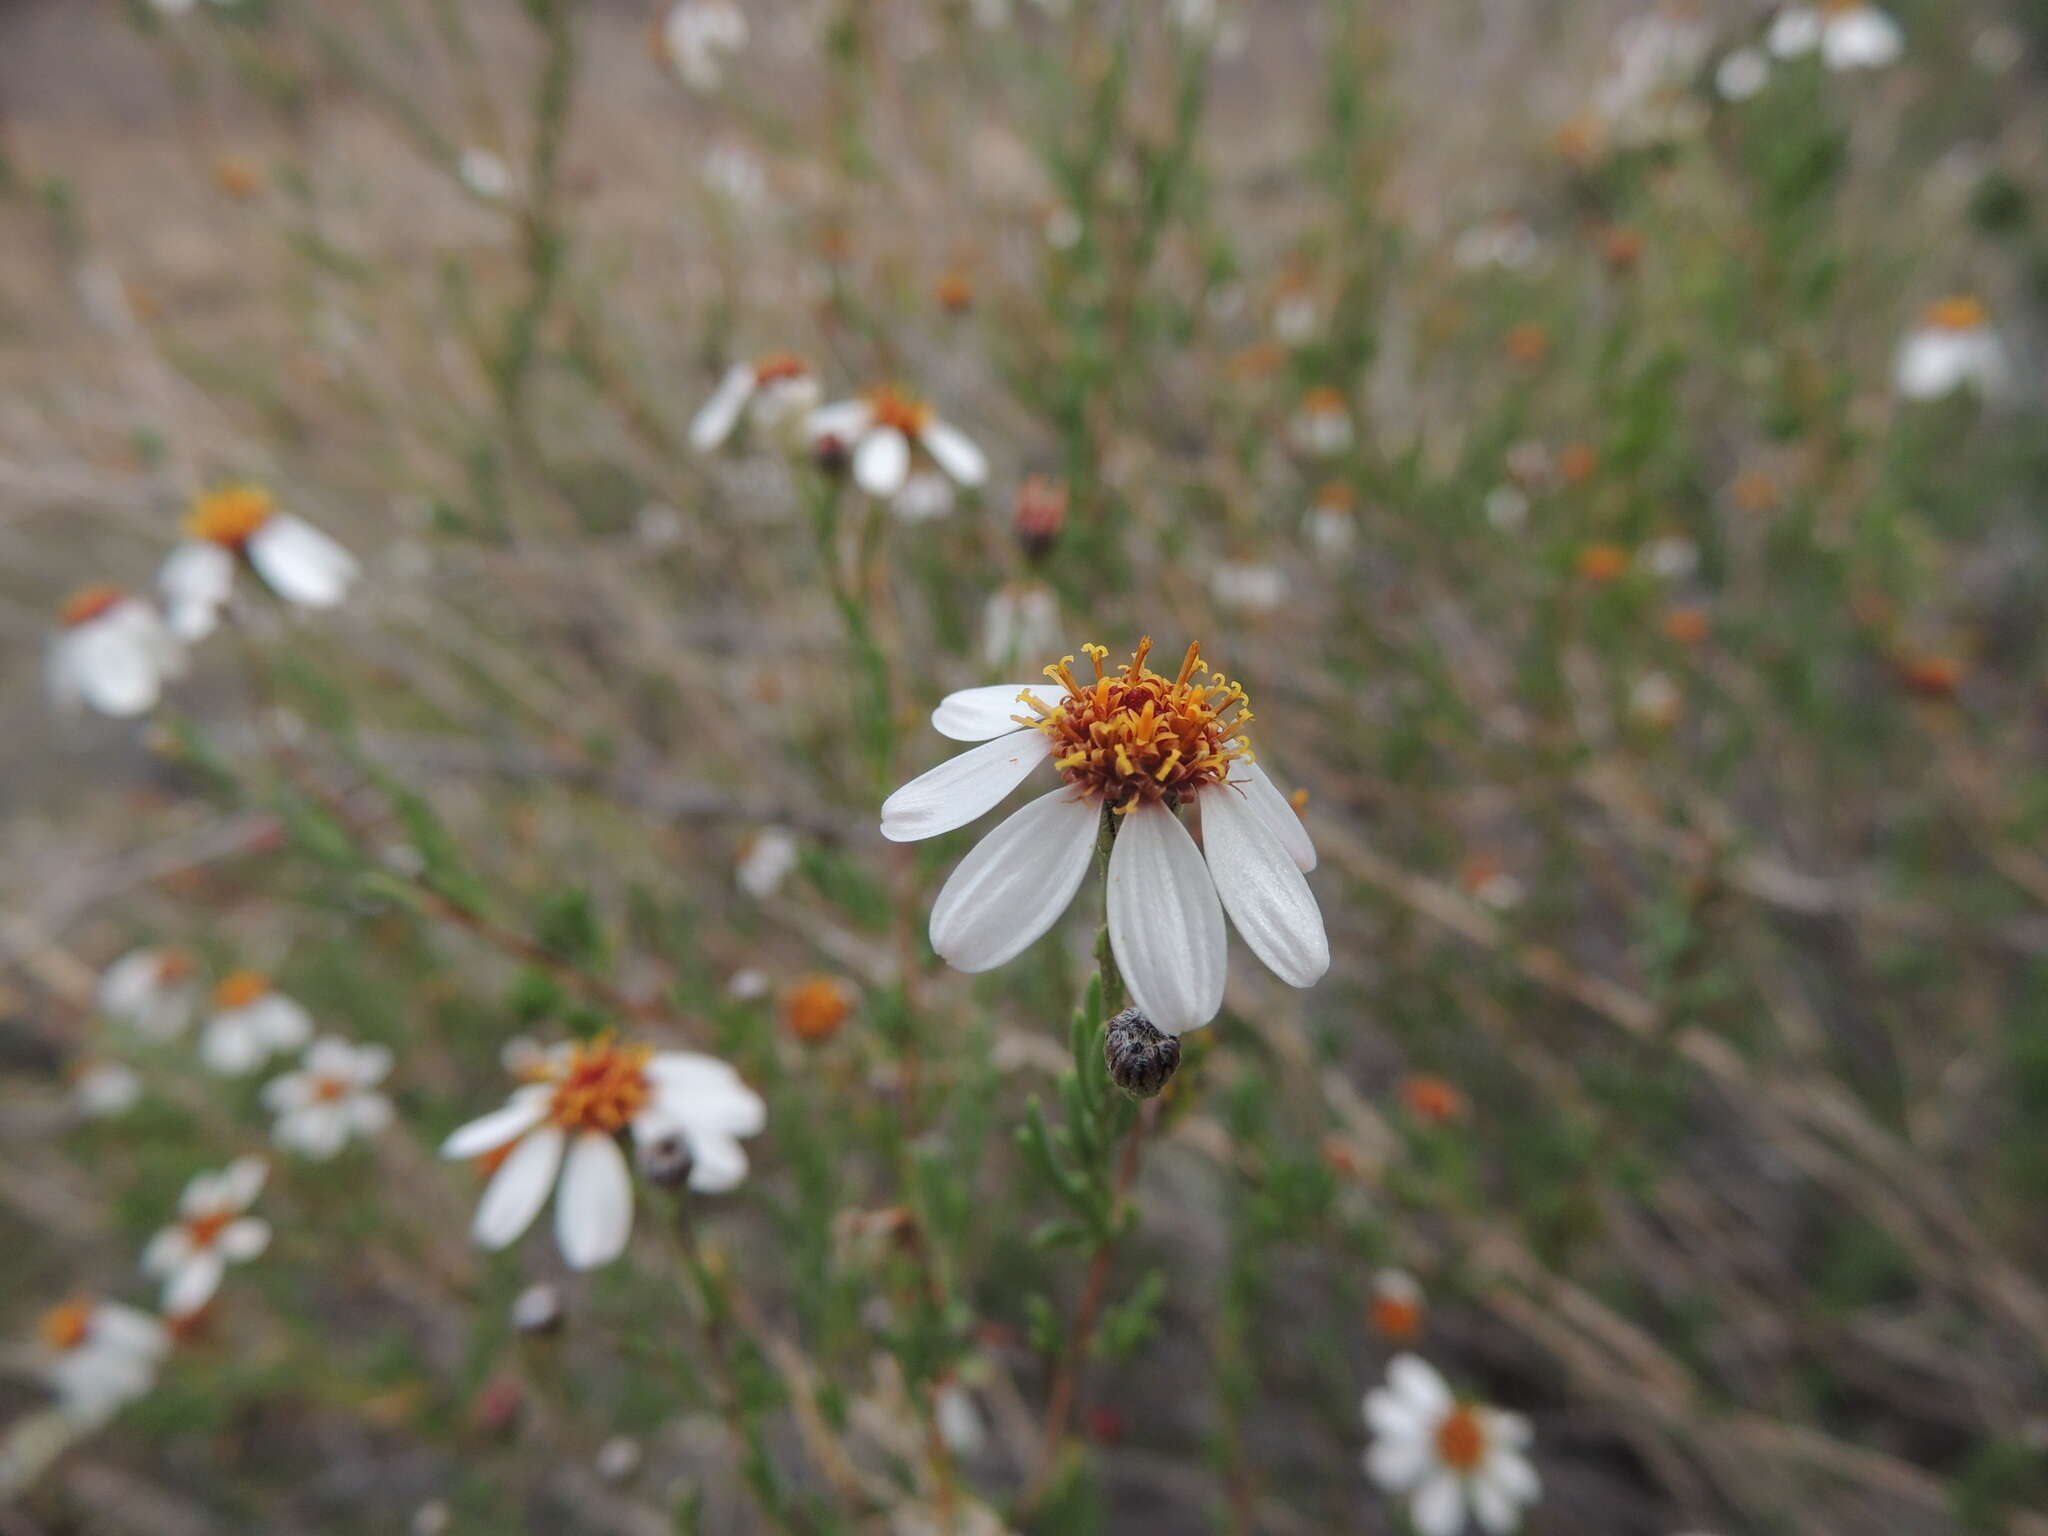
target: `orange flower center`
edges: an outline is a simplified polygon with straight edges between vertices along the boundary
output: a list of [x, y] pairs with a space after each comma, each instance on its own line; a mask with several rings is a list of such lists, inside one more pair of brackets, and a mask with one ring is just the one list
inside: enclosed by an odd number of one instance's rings
[[43, 1343], [53, 1351], [68, 1352], [81, 1346], [90, 1334], [93, 1304], [84, 1300], [70, 1300], [46, 1312], [39, 1321], [38, 1332]]
[[1351, 510], [1356, 505], [1356, 495], [1350, 486], [1342, 482], [1328, 482], [1317, 492], [1316, 505], [1326, 510], [1341, 511]]
[[1459, 1473], [1468, 1474], [1477, 1470], [1484, 1459], [1487, 1448], [1485, 1434], [1473, 1409], [1461, 1405], [1453, 1410], [1439, 1425], [1436, 1436], [1438, 1454], [1446, 1466]]
[[78, 627], [101, 617], [122, 600], [126, 594], [122, 588], [109, 584], [92, 584], [77, 590], [62, 605], [59, 616], [61, 624], [66, 627]]
[[1401, 1095], [1406, 1107], [1420, 1119], [1434, 1123], [1445, 1123], [1462, 1116], [1465, 1106], [1464, 1096], [1456, 1086], [1443, 1078], [1427, 1074], [1410, 1077], [1402, 1084]]
[[171, 985], [184, 981], [196, 971], [196, 961], [190, 952], [180, 949], [166, 949], [159, 954], [157, 965], [157, 979], [160, 985]]
[[1342, 390], [1325, 386], [1308, 390], [1303, 397], [1302, 406], [1306, 413], [1322, 416], [1346, 414], [1348, 401]]
[[209, 1248], [218, 1238], [222, 1232], [235, 1218], [235, 1213], [227, 1210], [215, 1210], [187, 1219], [184, 1224], [188, 1240], [195, 1249]]
[[1581, 550], [1577, 558], [1577, 570], [1586, 581], [1603, 584], [1617, 580], [1628, 570], [1629, 552], [1617, 545], [1602, 542]]
[[614, 1135], [626, 1128], [653, 1094], [645, 1068], [653, 1053], [651, 1047], [615, 1045], [609, 1035], [578, 1045], [557, 1081], [549, 1112], [549, 1121], [568, 1131], [593, 1130]]
[[753, 370], [757, 386], [769, 384], [807, 376], [812, 370], [801, 356], [787, 352], [776, 352], [763, 355], [754, 361]]
[[215, 991], [215, 1005], [222, 1011], [244, 1008], [266, 994], [271, 986], [269, 979], [262, 973], [246, 969], [232, 972], [219, 983]]
[[312, 1097], [319, 1102], [333, 1102], [348, 1097], [353, 1085], [344, 1079], [329, 1077], [322, 1077], [315, 1080], [312, 1089]]
[[874, 392], [869, 401], [875, 426], [895, 429], [915, 441], [930, 423], [932, 416], [930, 407], [917, 398], [890, 387], [885, 387]]
[[257, 486], [238, 484], [224, 487], [198, 498], [184, 523], [184, 530], [189, 537], [214, 543], [238, 551], [275, 513], [275, 502], [269, 492]]
[[1934, 327], [1953, 332], [1964, 332], [1980, 329], [1988, 323], [1988, 310], [1981, 300], [1971, 296], [1952, 296], [1936, 303], [1927, 311], [1927, 322]]
[[1422, 1311], [1419, 1305], [1410, 1300], [1390, 1295], [1376, 1297], [1371, 1308], [1371, 1324], [1381, 1336], [1393, 1342], [1411, 1342], [1420, 1335], [1422, 1326]]
[[1052, 738], [1055, 766], [1069, 784], [1125, 813], [1145, 801], [1175, 802], [1198, 789], [1226, 781], [1232, 760], [1250, 757], [1248, 747], [1233, 744], [1254, 717], [1243, 689], [1216, 671], [1203, 669], [1198, 643], [1190, 645], [1177, 676], [1170, 679], [1145, 666], [1153, 642], [1142, 639], [1131, 660], [1117, 673], [1105, 673], [1106, 647], [1084, 646], [1096, 673], [1092, 683], [1076, 680], [1068, 657], [1046, 670], [1047, 677], [1065, 686], [1065, 695], [1051, 708], [1027, 693], [1042, 718], [1028, 722]]
[[789, 1030], [801, 1040], [812, 1042], [828, 1039], [840, 1029], [851, 1010], [851, 1003], [845, 988], [836, 979], [826, 976], [813, 976], [801, 981], [788, 995], [784, 1004], [784, 1019]]

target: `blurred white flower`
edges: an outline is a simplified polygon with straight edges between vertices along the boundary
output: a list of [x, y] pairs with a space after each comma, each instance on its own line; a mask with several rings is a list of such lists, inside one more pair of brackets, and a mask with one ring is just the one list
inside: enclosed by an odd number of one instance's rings
[[312, 1017], [300, 1003], [274, 989], [267, 975], [251, 970], [241, 970], [224, 977], [214, 991], [212, 1012], [200, 1039], [201, 1060], [213, 1071], [226, 1075], [244, 1075], [264, 1065], [272, 1056], [302, 1047], [313, 1037]]
[[710, 451], [725, 442], [744, 413], [752, 427], [782, 448], [795, 448], [802, 443], [801, 425], [818, 404], [822, 389], [808, 362], [792, 353], [771, 353], [730, 369], [690, 424], [690, 444], [699, 451]]
[[1614, 29], [1610, 67], [1593, 92], [1593, 110], [1621, 143], [1655, 143], [1685, 136], [1699, 126], [1697, 105], [1687, 89], [1701, 67], [1712, 40], [1710, 30], [1696, 17], [1673, 7], [1630, 18]]
[[1483, 502], [1483, 513], [1489, 525], [1499, 532], [1511, 534], [1521, 531], [1526, 524], [1530, 508], [1529, 497], [1517, 487], [1503, 483], [1488, 493]]
[[795, 835], [785, 828], [770, 826], [762, 829], [749, 838], [741, 849], [735, 873], [737, 882], [743, 891], [760, 901], [770, 899], [779, 891], [787, 876], [795, 871], [800, 861], [800, 845]]
[[1676, 723], [1683, 706], [1683, 694], [1678, 684], [1667, 674], [1660, 671], [1643, 675], [1632, 686], [1629, 697], [1629, 714], [1640, 724], [1653, 729], [1665, 729]]
[[629, 1435], [614, 1435], [604, 1441], [594, 1459], [595, 1470], [605, 1481], [620, 1483], [627, 1481], [639, 1470], [643, 1457], [640, 1443]]
[[1771, 68], [1768, 56], [1759, 48], [1745, 47], [1733, 51], [1723, 58], [1716, 70], [1715, 86], [1718, 93], [1725, 101], [1734, 102], [1748, 101], [1760, 93], [1768, 82]]
[[1285, 602], [1287, 595], [1287, 579], [1279, 567], [1268, 562], [1245, 560], [1223, 560], [1211, 569], [1210, 586], [1212, 595], [1220, 606], [1236, 611], [1261, 614], [1276, 611]]
[[1897, 61], [1904, 51], [1904, 35], [1896, 21], [1880, 8], [1853, 0], [1829, 0], [1821, 5], [1793, 4], [1779, 10], [1765, 39], [1770, 52], [1781, 58], [1799, 57], [1819, 49], [1824, 65], [1831, 71], [1884, 68]]
[[298, 606], [324, 609], [341, 603], [361, 572], [357, 561], [344, 547], [306, 521], [278, 510], [270, 492], [242, 483], [200, 496], [184, 524], [185, 537], [166, 560], [157, 578], [173, 631], [189, 642], [212, 632], [231, 591], [238, 557], [247, 562], [279, 598]]
[[632, 1176], [618, 1138], [628, 1131], [641, 1149], [677, 1137], [688, 1150], [688, 1187], [704, 1194], [731, 1190], [744, 1179], [749, 1164], [739, 1142], [765, 1126], [765, 1105], [728, 1064], [709, 1056], [618, 1044], [607, 1035], [550, 1053], [545, 1077], [517, 1088], [505, 1106], [458, 1129], [441, 1145], [443, 1158], [489, 1158], [496, 1164], [471, 1227], [474, 1240], [492, 1251], [510, 1245], [532, 1224], [551, 1192], [555, 1192], [555, 1236], [565, 1261], [584, 1270], [609, 1263], [623, 1252], [632, 1230]]
[[375, 1135], [393, 1120], [393, 1105], [376, 1087], [387, 1076], [393, 1061], [389, 1049], [379, 1044], [357, 1045], [330, 1035], [313, 1043], [299, 1068], [275, 1078], [263, 1087], [262, 1102], [276, 1117], [272, 1137], [282, 1147], [321, 1161], [332, 1159], [353, 1137]]
[[1700, 562], [1699, 548], [1694, 541], [1681, 535], [1666, 535], [1647, 542], [1637, 553], [1638, 564], [1648, 573], [1666, 581], [1685, 581], [1696, 573]]
[[749, 30], [744, 11], [732, 0], [679, 0], [669, 12], [663, 28], [663, 42], [672, 65], [685, 83], [697, 91], [714, 91], [722, 82], [725, 57], [737, 54], [747, 43]]
[[1011, 667], [1027, 659], [1055, 653], [1059, 648], [1062, 625], [1057, 595], [1047, 584], [1034, 581], [1011, 582], [991, 593], [984, 607], [980, 652], [985, 666]]
[[1314, 294], [1305, 283], [1294, 283], [1285, 288], [1275, 299], [1272, 315], [1274, 337], [1289, 346], [1302, 346], [1315, 339], [1321, 324], [1320, 309]]
[[936, 416], [927, 403], [891, 387], [881, 387], [864, 396], [824, 406], [810, 413], [806, 429], [815, 449], [834, 447], [850, 453], [854, 480], [870, 495], [884, 499], [896, 496], [909, 480], [913, 452], [922, 452], [963, 487], [978, 488], [987, 478], [987, 461], [980, 448], [962, 432]]
[[1411, 1343], [1422, 1334], [1427, 1299], [1422, 1286], [1412, 1275], [1403, 1270], [1389, 1268], [1380, 1270], [1373, 1276], [1371, 1318], [1375, 1331], [1383, 1338], [1396, 1343]]
[[[1241, 734], [1244, 690], [1202, 666], [1199, 647], [1191, 645], [1175, 678], [1147, 668], [1149, 638], [1116, 673], [1104, 671], [1105, 648], [1086, 646], [1096, 677], [1076, 679], [1068, 657], [1046, 671], [1054, 703], [1042, 702], [1031, 684], [1000, 684], [951, 694], [933, 711], [933, 727], [952, 740], [981, 743], [900, 787], [882, 805], [881, 831], [892, 842], [920, 841], [966, 826], [1002, 802], [1040, 765], [1051, 764], [1066, 782], [1010, 815], [957, 865], [933, 905], [929, 938], [939, 955], [961, 971], [980, 972], [1005, 964], [1042, 936], [1069, 905], [1092, 862], [1106, 809], [1117, 814], [1106, 883], [1111, 948], [1131, 995], [1157, 1029], [1174, 1035], [1209, 1022], [1221, 1006], [1225, 977], [1225, 911], [1255, 954], [1281, 979], [1298, 988], [1313, 984], [1328, 968], [1329, 948], [1317, 903], [1303, 875], [1315, 865], [1314, 847], [1293, 808], [1257, 767]], [[1205, 835], [1199, 849], [1173, 807], [1196, 809]]]
[[158, 1369], [171, 1344], [162, 1322], [143, 1311], [118, 1303], [72, 1300], [50, 1310], [40, 1320], [34, 1356], [39, 1373], [55, 1394], [63, 1417], [79, 1429], [90, 1430], [104, 1425], [122, 1406], [147, 1394], [155, 1385]]
[[1407, 1498], [1409, 1517], [1418, 1536], [1457, 1536], [1470, 1517], [1487, 1532], [1506, 1533], [1517, 1528], [1524, 1508], [1540, 1498], [1540, 1480], [1526, 1453], [1532, 1435], [1527, 1420], [1519, 1415], [1455, 1399], [1440, 1373], [1417, 1356], [1403, 1353], [1389, 1363], [1387, 1385], [1366, 1395], [1362, 1410], [1374, 1438], [1365, 1456], [1366, 1473], [1384, 1490]]
[[932, 1413], [934, 1425], [945, 1447], [956, 1456], [975, 1457], [987, 1447], [988, 1434], [981, 1412], [972, 1395], [955, 1377], [935, 1387], [932, 1396]]
[[97, 1007], [106, 1017], [155, 1042], [166, 1042], [185, 1034], [198, 1006], [200, 987], [197, 962], [187, 950], [169, 947], [136, 949], [122, 956], [103, 973], [97, 989]]
[[1933, 305], [1901, 344], [1895, 366], [1895, 385], [1901, 394], [1914, 401], [1940, 398], [1967, 387], [1988, 398], [2003, 394], [2011, 374], [2005, 350], [1982, 302], [1970, 297], [1951, 297]]
[[124, 1114], [139, 1102], [143, 1088], [142, 1079], [133, 1069], [118, 1061], [100, 1059], [78, 1063], [71, 1076], [73, 1102], [82, 1114], [95, 1119], [113, 1118]]
[[1353, 428], [1348, 401], [1341, 391], [1331, 388], [1317, 388], [1306, 392], [1290, 423], [1290, 436], [1298, 450], [1313, 457], [1332, 457], [1346, 452], [1353, 443]]
[[1352, 552], [1358, 541], [1358, 523], [1355, 511], [1355, 500], [1349, 488], [1341, 483], [1333, 483], [1319, 492], [1304, 521], [1304, 531], [1310, 545], [1318, 555], [1332, 559], [1340, 558]]
[[164, 682], [184, 672], [184, 646], [150, 602], [109, 584], [82, 587], [63, 604], [46, 655], [46, 684], [53, 704], [69, 712], [83, 704], [112, 717], [131, 717], [145, 713], [159, 702]]
[[1504, 216], [1470, 227], [1461, 233], [1453, 247], [1453, 263], [1464, 270], [1495, 269], [1520, 272], [1532, 269], [1542, 261], [1543, 246], [1528, 222], [1518, 217]]
[[902, 487], [890, 501], [890, 510], [901, 521], [914, 524], [946, 518], [954, 510], [956, 499], [952, 482], [935, 469], [919, 466], [911, 471]]
[[466, 188], [477, 197], [490, 201], [503, 200], [511, 194], [515, 185], [513, 173], [508, 163], [494, 151], [480, 147], [464, 148], [458, 159], [457, 173]]
[[768, 995], [772, 984], [766, 973], [758, 968], [747, 967], [736, 971], [729, 977], [726, 986], [727, 995], [735, 1000], [744, 1001], [758, 1000]]
[[182, 1194], [176, 1223], [159, 1231], [145, 1248], [142, 1258], [143, 1272], [163, 1282], [161, 1310], [174, 1320], [195, 1315], [214, 1297], [229, 1262], [246, 1263], [263, 1253], [272, 1236], [268, 1222], [245, 1214], [260, 1192], [267, 1176], [267, 1166], [261, 1157], [242, 1157], [223, 1170], [193, 1177]]

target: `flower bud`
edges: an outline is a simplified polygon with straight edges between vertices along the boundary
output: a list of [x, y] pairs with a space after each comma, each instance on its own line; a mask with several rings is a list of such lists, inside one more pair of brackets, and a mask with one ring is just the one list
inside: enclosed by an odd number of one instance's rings
[[1041, 475], [1033, 475], [1026, 479], [1017, 492], [1013, 525], [1016, 539], [1028, 559], [1043, 559], [1058, 541], [1067, 520], [1069, 501], [1068, 489], [1064, 483]]
[[686, 1187], [693, 1171], [694, 1161], [688, 1142], [680, 1132], [670, 1130], [639, 1142], [636, 1156], [642, 1176], [653, 1186], [669, 1189], [681, 1189]]
[[563, 1315], [561, 1296], [556, 1286], [545, 1283], [537, 1283], [522, 1290], [515, 1299], [510, 1310], [510, 1321], [517, 1332], [529, 1335], [553, 1334], [561, 1326]]
[[1181, 1051], [1178, 1038], [1159, 1031], [1139, 1009], [1131, 1006], [1115, 1016], [1109, 1021], [1103, 1054], [1110, 1077], [1117, 1087], [1134, 1099], [1153, 1098], [1163, 1090], [1179, 1066]]

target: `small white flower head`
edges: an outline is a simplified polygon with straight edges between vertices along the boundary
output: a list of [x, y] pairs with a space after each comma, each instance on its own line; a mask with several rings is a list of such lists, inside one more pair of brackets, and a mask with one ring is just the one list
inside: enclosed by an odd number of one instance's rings
[[1374, 1330], [1382, 1338], [1397, 1344], [1411, 1344], [1421, 1335], [1426, 1315], [1426, 1296], [1419, 1282], [1406, 1271], [1388, 1268], [1376, 1272], [1372, 1287], [1371, 1320]]
[[62, 1416], [80, 1430], [98, 1429], [123, 1406], [146, 1395], [154, 1387], [159, 1366], [171, 1347], [168, 1332], [159, 1320], [138, 1309], [117, 1303], [76, 1299], [50, 1310], [40, 1320], [34, 1354], [39, 1372], [56, 1396]]
[[269, 491], [253, 485], [235, 484], [200, 496], [184, 523], [185, 538], [164, 562], [158, 581], [172, 629], [184, 640], [197, 640], [212, 632], [231, 592], [238, 559], [246, 562], [276, 595], [294, 606], [321, 609], [339, 605], [361, 573], [358, 562], [342, 545], [301, 518], [279, 511]]
[[1901, 395], [1914, 400], [1938, 399], [1965, 388], [1991, 399], [2004, 393], [2011, 374], [2003, 345], [1981, 300], [1959, 295], [1935, 303], [1902, 342], [1895, 365], [1895, 384]]
[[263, 1253], [273, 1234], [267, 1221], [245, 1214], [260, 1192], [267, 1176], [267, 1165], [261, 1157], [243, 1157], [219, 1172], [198, 1175], [189, 1182], [180, 1200], [177, 1223], [158, 1231], [141, 1256], [143, 1272], [163, 1282], [161, 1311], [173, 1320], [191, 1317], [205, 1307], [217, 1291], [229, 1263], [246, 1263]]
[[52, 702], [67, 713], [83, 705], [113, 717], [134, 717], [148, 712], [160, 699], [164, 683], [184, 671], [184, 647], [152, 603], [109, 584], [81, 588], [62, 605], [46, 656], [46, 682]]
[[802, 424], [818, 405], [821, 391], [816, 375], [802, 358], [790, 353], [771, 353], [729, 369], [690, 425], [690, 442], [699, 451], [711, 451], [727, 441], [744, 414], [753, 429], [787, 450], [803, 444]]
[[1222, 560], [1211, 569], [1210, 584], [1212, 596], [1222, 608], [1250, 614], [1264, 614], [1277, 611], [1286, 600], [1288, 587], [1285, 575], [1278, 566], [1268, 562], [1249, 560]]
[[109, 1019], [154, 1042], [166, 1042], [182, 1036], [190, 1026], [198, 1006], [201, 988], [197, 959], [187, 950], [171, 947], [154, 947], [132, 950], [113, 963], [101, 976], [97, 991], [97, 1008]]
[[1904, 52], [1904, 35], [1897, 22], [1883, 10], [1862, 0], [1824, 0], [1819, 4], [1791, 4], [1778, 11], [1765, 40], [1771, 53], [1781, 58], [1801, 57], [1818, 49], [1825, 67], [1834, 72], [1883, 68], [1895, 63]]
[[[954, 869], [933, 907], [929, 937], [939, 955], [961, 971], [982, 972], [1009, 962], [1048, 930], [1071, 902], [1090, 866], [1105, 811], [1116, 813], [1107, 878], [1107, 918], [1112, 951], [1133, 999], [1156, 1028], [1172, 1036], [1209, 1022], [1222, 1005], [1226, 968], [1225, 911], [1256, 956], [1290, 986], [1311, 986], [1329, 966], [1329, 949], [1320, 913], [1303, 874], [1316, 865], [1314, 847], [1294, 810], [1253, 760], [1245, 735], [1251, 716], [1245, 690], [1202, 664], [1199, 646], [1191, 644], [1176, 677], [1150, 671], [1148, 638], [1120, 670], [1106, 671], [1104, 647], [1085, 646], [1095, 676], [1076, 678], [1070, 656], [1044, 671], [1057, 688], [1005, 683], [951, 694], [933, 711], [933, 727], [952, 740], [982, 743], [902, 786], [883, 803], [881, 831], [892, 842], [924, 840], [965, 826], [998, 805], [1039, 766], [1051, 764], [1064, 783], [1010, 815]], [[1195, 809], [1204, 835], [1199, 849], [1177, 812]]]
[[1683, 535], [1666, 535], [1651, 540], [1638, 550], [1637, 561], [1645, 572], [1665, 581], [1680, 582], [1690, 579], [1699, 569], [1700, 554], [1697, 544]]
[[1272, 313], [1272, 326], [1275, 338], [1286, 345], [1296, 347], [1305, 345], [1315, 339], [1321, 327], [1322, 317], [1316, 295], [1306, 280], [1289, 281], [1275, 297]]
[[1358, 541], [1358, 526], [1355, 508], [1355, 498], [1349, 487], [1341, 482], [1332, 482], [1319, 491], [1304, 520], [1304, 531], [1311, 548], [1322, 557], [1336, 559], [1349, 555]]
[[511, 196], [516, 184], [512, 169], [502, 156], [487, 148], [474, 146], [463, 149], [458, 158], [457, 173], [464, 186], [475, 196], [487, 201], [501, 201]]
[[756, 1001], [766, 997], [770, 992], [772, 984], [765, 971], [754, 967], [744, 967], [734, 972], [727, 980], [726, 995], [737, 1001]]
[[1489, 492], [1483, 501], [1483, 513], [1489, 525], [1499, 532], [1507, 534], [1518, 533], [1525, 527], [1530, 509], [1530, 500], [1526, 493], [1515, 485], [1503, 483]]
[[633, 1205], [631, 1173], [618, 1139], [628, 1131], [641, 1151], [680, 1144], [690, 1189], [704, 1194], [728, 1191], [743, 1181], [749, 1166], [739, 1140], [759, 1133], [765, 1125], [765, 1105], [728, 1064], [705, 1055], [621, 1044], [604, 1036], [549, 1053], [544, 1076], [517, 1089], [505, 1106], [454, 1131], [440, 1149], [446, 1159], [485, 1159], [492, 1168], [471, 1232], [486, 1249], [504, 1249], [526, 1231], [554, 1192], [556, 1240], [566, 1262], [577, 1270], [598, 1267], [619, 1258], [630, 1236]]
[[250, 969], [230, 973], [215, 987], [212, 1013], [202, 1032], [199, 1054], [208, 1068], [223, 1075], [242, 1076], [259, 1069], [275, 1055], [299, 1049], [314, 1035], [312, 1017], [300, 1003], [276, 990], [267, 975]]
[[671, 64], [685, 84], [698, 91], [713, 91], [722, 83], [725, 60], [745, 47], [750, 30], [742, 8], [732, 0], [679, 0], [670, 11], [662, 29], [662, 41]]
[[1028, 659], [1055, 653], [1059, 648], [1062, 625], [1057, 594], [1045, 583], [1033, 581], [1011, 582], [991, 593], [984, 607], [980, 652], [985, 666], [1011, 668]]
[[1714, 80], [1716, 91], [1727, 102], [1741, 102], [1749, 100], [1760, 94], [1769, 81], [1771, 67], [1769, 57], [1763, 50], [1753, 47], [1744, 47], [1731, 52], [1722, 59], [1716, 70]]
[[1297, 450], [1312, 457], [1323, 458], [1340, 455], [1349, 450], [1355, 436], [1348, 402], [1341, 390], [1325, 387], [1311, 390], [1304, 396], [1290, 423], [1290, 436]]
[[599, 1448], [594, 1461], [595, 1471], [608, 1482], [623, 1483], [631, 1479], [638, 1471], [644, 1459], [640, 1443], [631, 1436], [616, 1435], [607, 1439]]
[[785, 828], [771, 826], [762, 829], [749, 838], [741, 848], [735, 872], [737, 882], [743, 891], [758, 900], [768, 900], [775, 896], [788, 876], [796, 870], [800, 862], [800, 845], [795, 835]]
[[1678, 684], [1666, 673], [1659, 671], [1644, 674], [1632, 685], [1629, 697], [1629, 714], [1638, 724], [1653, 730], [1667, 729], [1676, 723], [1683, 709], [1683, 694]]
[[330, 1035], [313, 1043], [300, 1067], [266, 1083], [262, 1096], [264, 1104], [276, 1117], [272, 1136], [279, 1146], [321, 1161], [331, 1160], [352, 1138], [377, 1134], [393, 1120], [393, 1106], [377, 1088], [389, 1072], [392, 1063], [390, 1049], [378, 1044], [358, 1045]]
[[963, 433], [935, 415], [928, 403], [886, 385], [859, 398], [829, 404], [809, 414], [807, 430], [815, 452], [850, 454], [853, 478], [867, 494], [884, 499], [896, 497], [909, 480], [914, 454], [922, 454], [964, 488], [979, 488], [987, 478], [987, 460], [979, 447]]
[[1362, 1408], [1373, 1438], [1364, 1458], [1367, 1473], [1382, 1490], [1407, 1498], [1409, 1515], [1417, 1536], [1454, 1536], [1466, 1529], [1468, 1517], [1487, 1533], [1508, 1533], [1518, 1527], [1524, 1510], [1540, 1498], [1540, 1480], [1526, 1453], [1532, 1432], [1522, 1416], [1455, 1398], [1440, 1373], [1415, 1355], [1402, 1353], [1389, 1364], [1387, 1384], [1367, 1394]]
[[1049, 247], [1060, 252], [1070, 251], [1079, 244], [1085, 232], [1083, 221], [1079, 213], [1069, 205], [1061, 204], [1053, 207], [1045, 213], [1042, 223], [1042, 234]]
[[71, 1074], [73, 1103], [81, 1114], [94, 1119], [111, 1119], [125, 1114], [139, 1102], [143, 1091], [142, 1078], [124, 1063], [108, 1059], [97, 1059], [77, 1063]]

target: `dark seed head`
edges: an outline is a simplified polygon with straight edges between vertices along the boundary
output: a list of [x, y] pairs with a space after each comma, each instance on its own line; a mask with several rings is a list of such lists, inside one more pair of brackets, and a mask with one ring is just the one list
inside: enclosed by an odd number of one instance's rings
[[693, 1170], [693, 1158], [687, 1142], [679, 1132], [668, 1132], [640, 1143], [637, 1149], [637, 1158], [642, 1176], [651, 1184], [661, 1188], [678, 1189], [686, 1186]]
[[1104, 1047], [1104, 1060], [1113, 1083], [1134, 1099], [1149, 1099], [1161, 1092], [1178, 1068], [1181, 1052], [1177, 1037], [1166, 1035], [1153, 1026], [1140, 1009], [1131, 1006], [1115, 1016], [1109, 1022]]

